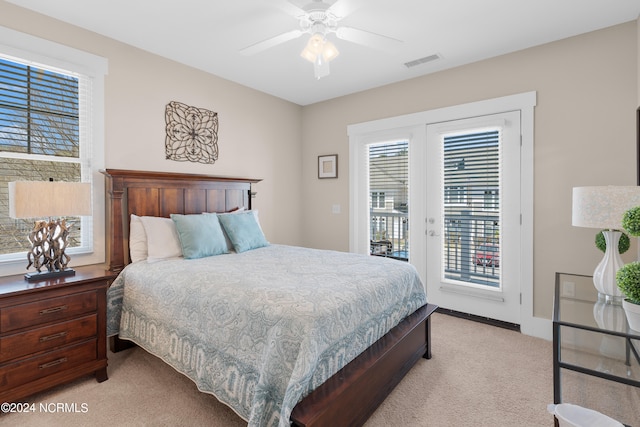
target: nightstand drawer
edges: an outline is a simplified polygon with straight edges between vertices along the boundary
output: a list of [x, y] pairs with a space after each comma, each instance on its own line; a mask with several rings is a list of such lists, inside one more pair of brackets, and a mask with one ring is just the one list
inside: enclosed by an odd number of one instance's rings
[[35, 284], [27, 282], [22, 275], [0, 277], [0, 402], [15, 402], [28, 396], [86, 375], [93, 374], [98, 382], [107, 381], [106, 290], [117, 275], [106, 270], [103, 264], [77, 267], [75, 275], [39, 281]]
[[58, 372], [71, 369], [83, 363], [92, 361], [97, 359], [96, 348], [96, 339], [78, 344], [65, 347], [40, 356], [9, 364], [0, 367], [0, 392], [4, 392], [21, 385]]
[[35, 329], [25, 332], [7, 336], [0, 339], [0, 363], [23, 356], [36, 353], [85, 339], [93, 337], [97, 335], [97, 315], [93, 314], [81, 318]]
[[4, 333], [15, 330], [59, 320], [68, 319], [79, 315], [96, 311], [97, 303], [96, 291], [91, 291], [24, 304], [4, 308], [0, 310], [0, 332]]

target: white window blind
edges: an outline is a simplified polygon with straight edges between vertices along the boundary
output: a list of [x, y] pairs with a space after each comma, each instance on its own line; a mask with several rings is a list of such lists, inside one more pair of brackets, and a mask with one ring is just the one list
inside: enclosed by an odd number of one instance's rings
[[444, 168], [444, 193], [445, 239], [443, 239], [445, 256], [445, 278], [483, 285], [499, 286], [500, 272], [500, 129], [487, 130], [448, 135], [443, 138]]
[[0, 126], [2, 130], [2, 150], [11, 152], [79, 158], [79, 86], [77, 77], [51, 71], [37, 67], [0, 58]]

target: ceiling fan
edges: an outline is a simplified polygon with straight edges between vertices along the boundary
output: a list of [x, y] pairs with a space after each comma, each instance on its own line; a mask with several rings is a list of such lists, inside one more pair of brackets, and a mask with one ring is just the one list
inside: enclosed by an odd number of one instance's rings
[[299, 21], [299, 28], [291, 30], [251, 45], [240, 50], [242, 54], [251, 55], [265, 50], [280, 44], [300, 37], [305, 34], [310, 34], [311, 36], [301, 56], [314, 64], [314, 72], [317, 79], [329, 75], [329, 62], [338, 56], [339, 52], [333, 43], [327, 39], [327, 35], [334, 33], [339, 39], [374, 48], [386, 50], [390, 50], [402, 43], [400, 40], [359, 29], [340, 25], [339, 21], [366, 3], [366, 0], [337, 0], [332, 5], [321, 0], [313, 0], [301, 8], [285, 0], [274, 0], [272, 3]]

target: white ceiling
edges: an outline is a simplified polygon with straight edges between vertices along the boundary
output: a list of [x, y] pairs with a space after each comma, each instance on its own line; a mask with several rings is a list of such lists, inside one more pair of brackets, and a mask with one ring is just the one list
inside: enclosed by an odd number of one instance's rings
[[[298, 21], [283, 10], [281, 0], [6, 0], [13, 3], [208, 72], [218, 76], [301, 105], [305, 105], [404, 80], [637, 19], [640, 13], [640, 0], [338, 0], [342, 6], [355, 6], [354, 10], [340, 21], [342, 25], [372, 32], [401, 40], [396, 49], [384, 51], [337, 39], [335, 34], [328, 35], [341, 53], [330, 65], [331, 74], [319, 80], [314, 79], [313, 66], [299, 55], [309, 37], [307, 34], [253, 55], [243, 55], [238, 50], [298, 27]], [[441, 59], [410, 68], [405, 67], [404, 63], [434, 54], [440, 55]], [[312, 0], [289, 0], [301, 8]], [[332, 5], [337, 0], [324, 0]]]

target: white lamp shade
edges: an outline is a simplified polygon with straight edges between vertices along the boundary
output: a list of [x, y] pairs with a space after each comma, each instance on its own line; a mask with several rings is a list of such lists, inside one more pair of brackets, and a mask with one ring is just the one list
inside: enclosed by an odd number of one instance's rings
[[301, 56], [310, 62], [314, 63], [318, 55], [322, 54], [322, 48], [324, 44], [324, 40], [322, 36], [318, 34], [315, 34], [311, 36], [302, 52], [301, 51]]
[[9, 215], [13, 218], [35, 218], [91, 215], [91, 187], [89, 183], [55, 181], [18, 181], [9, 183]]
[[322, 51], [322, 55], [325, 61], [329, 62], [336, 58], [339, 54], [339, 52], [336, 47], [331, 41], [327, 40], [325, 40], [324, 45]]
[[625, 212], [633, 207], [640, 206], [640, 186], [595, 186], [591, 187], [573, 187], [572, 225], [574, 226], [603, 229], [622, 229], [622, 219]]

